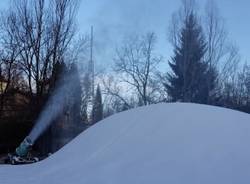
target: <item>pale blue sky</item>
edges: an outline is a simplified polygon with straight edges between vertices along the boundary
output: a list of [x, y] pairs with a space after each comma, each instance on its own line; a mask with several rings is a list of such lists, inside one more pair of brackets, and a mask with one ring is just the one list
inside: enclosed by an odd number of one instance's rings
[[[95, 41], [96, 45], [95, 52], [97, 60], [101, 58], [110, 58], [116, 46], [124, 36], [134, 32], [142, 32], [155, 31], [158, 37], [158, 42], [157, 46], [160, 53], [165, 56], [166, 61], [168, 59], [171, 52], [167, 39], [167, 30], [172, 13], [179, 8], [180, 0], [82, 0], [79, 10], [78, 18], [79, 28], [82, 33], [88, 32], [90, 30], [90, 26], [93, 25], [95, 30]], [[239, 47], [242, 60], [250, 60], [250, 0], [218, 0], [217, 2], [221, 15], [226, 19], [226, 26], [229, 32], [231, 40], [236, 43]], [[0, 0], [0, 8], [4, 8], [11, 0]], [[205, 0], [197, 0], [201, 11], [204, 9], [204, 4]]]
[[[101, 42], [101, 52], [105, 51], [105, 47], [107, 43], [114, 42], [113, 47], [118, 40], [121, 39], [124, 34], [128, 34], [132, 32], [142, 32], [153, 31], [157, 33], [158, 39], [158, 45], [161, 54], [163, 54], [167, 60], [171, 52], [167, 39], [167, 30], [171, 18], [171, 14], [179, 8], [180, 4], [180, 0], [101, 0], [83, 0], [79, 14], [79, 22], [81, 26], [81, 29], [87, 31], [90, 25], [95, 25], [96, 42]], [[221, 15], [225, 18], [226, 24], [231, 40], [236, 43], [239, 47], [242, 60], [250, 60], [250, 0], [218, 0], [217, 3]], [[205, 0], [198, 0], [200, 11], [204, 11]]]

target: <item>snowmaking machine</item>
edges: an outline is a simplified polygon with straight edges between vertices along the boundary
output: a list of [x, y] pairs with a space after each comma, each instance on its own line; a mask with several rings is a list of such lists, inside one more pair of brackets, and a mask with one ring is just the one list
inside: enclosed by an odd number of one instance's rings
[[16, 148], [15, 153], [9, 153], [8, 156], [8, 161], [9, 163], [14, 165], [21, 164], [28, 164], [37, 162], [40, 160], [36, 157], [33, 157], [30, 152], [33, 145], [33, 144], [30, 138], [28, 137], [26, 137], [19, 146], [19, 147]]

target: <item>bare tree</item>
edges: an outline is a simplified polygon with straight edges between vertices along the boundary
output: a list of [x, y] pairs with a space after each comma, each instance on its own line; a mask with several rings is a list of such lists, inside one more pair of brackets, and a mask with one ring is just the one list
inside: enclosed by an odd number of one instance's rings
[[104, 93], [104, 101], [105, 109], [109, 109], [110, 110], [112, 109], [113, 112], [120, 112], [122, 108], [120, 107], [122, 106], [125, 108], [129, 109], [133, 108], [134, 104], [133, 102], [132, 104], [129, 98], [130, 98], [130, 94], [127, 93], [132, 93], [128, 86], [127, 87], [120, 81], [116, 78], [119, 78], [117, 74], [116, 73], [115, 77], [111, 75], [107, 76], [107, 77], [102, 79], [102, 84], [104, 88], [103, 95]]
[[69, 0], [54, 0], [50, 1], [42, 0], [17, 0], [13, 2], [8, 14], [1, 17], [4, 23], [3, 29], [6, 36], [4, 43], [11, 44], [14, 49], [18, 49], [17, 55], [15, 59], [18, 63], [25, 74], [28, 83], [30, 94], [37, 94], [37, 96], [42, 96], [46, 90], [46, 86], [53, 70], [52, 69], [56, 62], [60, 62], [64, 60], [66, 52], [70, 45], [75, 34], [75, 26], [74, 19], [77, 5], [77, 1]]
[[[237, 75], [230, 79], [225, 82], [226, 86], [224, 89], [224, 99], [229, 100], [231, 103], [229, 107], [234, 108], [248, 112], [250, 112], [249, 110], [250, 104], [250, 66], [246, 63], [245, 63], [242, 68], [240, 72], [237, 73]], [[225, 88], [229, 86], [231, 87], [229, 88]], [[226, 104], [228, 103], [226, 100]]]
[[157, 69], [157, 67], [161, 60], [161, 57], [156, 56], [154, 52], [154, 48], [156, 40], [155, 33], [149, 33], [144, 36], [140, 37], [139, 36], [133, 37], [135, 38], [131, 37], [125, 42], [121, 48], [117, 49], [115, 61], [115, 71], [121, 75], [121, 81], [126, 83], [126, 84], [134, 89], [137, 96], [139, 105], [146, 105], [154, 103], [156, 93], [155, 82], [155, 76]]
[[226, 30], [224, 21], [223, 17], [220, 16], [218, 7], [217, 6], [215, 1], [213, 0], [208, 0], [205, 7], [204, 27], [204, 31], [206, 36], [207, 44], [207, 48], [206, 59], [209, 64], [210, 67], [213, 67], [218, 69], [220, 79], [223, 81], [227, 78], [229, 77], [228, 73], [232, 74], [232, 72], [237, 71], [234, 69], [236, 69], [240, 59], [239, 55], [239, 51], [236, 45], [229, 41], [228, 34], [227, 30]]
[[18, 55], [18, 50], [13, 43], [13, 39], [10, 39], [9, 42], [5, 42], [5, 37], [2, 37], [1, 42], [5, 44], [5, 46], [2, 51], [1, 49], [0, 58], [0, 77], [2, 81], [0, 82], [4, 82], [4, 86], [1, 87], [0, 96], [0, 111], [3, 109], [5, 101], [6, 95], [10, 88], [21, 88], [25, 87], [22, 84], [22, 73], [16, 61], [17, 53]]
[[228, 34], [225, 28], [224, 22], [223, 18], [219, 15], [219, 11], [218, 8], [213, 0], [208, 0], [205, 7], [205, 12], [204, 23], [205, 21], [204, 27], [204, 31], [206, 36], [207, 42], [207, 59], [208, 63], [212, 66], [214, 65], [217, 66], [222, 57], [227, 53], [226, 49], [226, 45], [227, 39]]

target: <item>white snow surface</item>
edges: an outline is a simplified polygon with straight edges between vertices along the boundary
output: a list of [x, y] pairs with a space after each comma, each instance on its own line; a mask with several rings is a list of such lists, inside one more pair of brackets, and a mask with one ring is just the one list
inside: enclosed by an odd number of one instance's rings
[[250, 115], [232, 110], [209, 106], [193, 104], [173, 103], [175, 104], [160, 104], [139, 108], [121, 113], [115, 115], [104, 120], [85, 131], [67, 145], [47, 159], [36, 164], [19, 166], [10, 166], [4, 165], [0, 166], [0, 183], [3, 184], [168, 184], [250, 184]]

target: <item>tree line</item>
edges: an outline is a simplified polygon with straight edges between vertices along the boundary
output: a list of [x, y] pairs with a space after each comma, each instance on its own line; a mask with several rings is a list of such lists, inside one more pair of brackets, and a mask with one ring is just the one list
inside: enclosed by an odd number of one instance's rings
[[[1, 12], [0, 41], [1, 48], [0, 51], [0, 148], [1, 152], [13, 150], [31, 130], [47, 102], [56, 90], [60, 87], [61, 83], [70, 83], [74, 85], [74, 89], [68, 89], [64, 91], [66, 93], [65, 101], [67, 105], [63, 108], [63, 112], [57, 118], [37, 142], [36, 146], [40, 153], [46, 154], [57, 150], [82, 131], [92, 124], [102, 119], [102, 99], [100, 87], [96, 87], [96, 95], [91, 100], [89, 95], [90, 88], [87, 71], [83, 68], [87, 68], [87, 64], [79, 65], [79, 60], [84, 58], [89, 49], [89, 40], [88, 36], [82, 35], [77, 31], [76, 18], [80, 1], [76, 0], [14, 0], [10, 4], [8, 9]], [[89, 105], [91, 101], [91, 112], [89, 112]], [[74, 78], [70, 77], [70, 81], [68, 81], [69, 76], [74, 76]]]
[[250, 95], [249, 90], [249, 64], [242, 64], [240, 58], [238, 47], [230, 40], [224, 21], [214, 0], [208, 0], [205, 6], [203, 15], [198, 10], [198, 6], [196, 0], [183, 0], [180, 9], [173, 13], [168, 32], [168, 39], [172, 46], [173, 50], [172, 54], [167, 62], [168, 69], [164, 71], [160, 68], [166, 65], [161, 56], [157, 55], [155, 48], [157, 38], [155, 34], [151, 32], [140, 36], [133, 35], [121, 44], [123, 45], [116, 50], [116, 56], [114, 60], [114, 74], [105, 79], [103, 83], [107, 104], [106, 114], [122, 111], [131, 108], [139, 106], [162, 102], [187, 102], [221, 106], [250, 113], [249, 98]]

